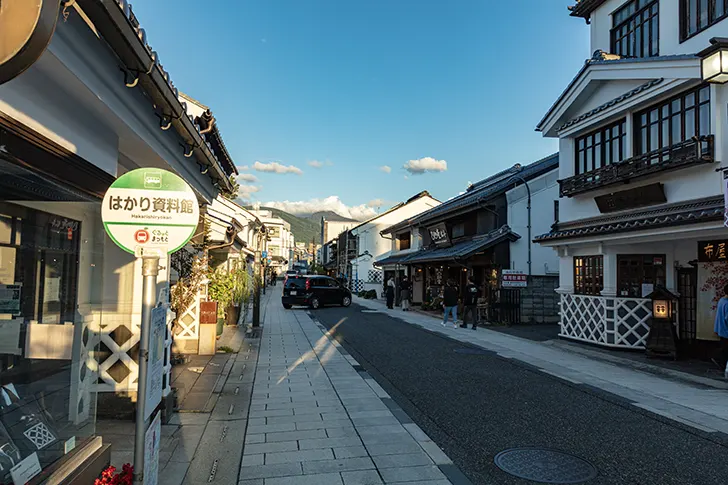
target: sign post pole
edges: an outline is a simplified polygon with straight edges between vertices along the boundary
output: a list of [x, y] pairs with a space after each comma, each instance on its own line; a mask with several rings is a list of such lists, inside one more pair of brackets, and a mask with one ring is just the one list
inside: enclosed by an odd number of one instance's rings
[[142, 257], [143, 294], [139, 360], [138, 387], [136, 410], [134, 460], [134, 484], [144, 484], [144, 459], [145, 435], [147, 428], [147, 423], [145, 417], [145, 406], [147, 390], [147, 378], [149, 355], [149, 342], [152, 311], [155, 304], [157, 279], [159, 267], [159, 256], [148, 257]]

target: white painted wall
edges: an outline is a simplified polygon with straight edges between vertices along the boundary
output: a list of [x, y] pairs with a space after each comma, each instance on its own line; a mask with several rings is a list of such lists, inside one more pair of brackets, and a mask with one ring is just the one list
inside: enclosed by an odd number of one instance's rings
[[[553, 249], [528, 241], [528, 200], [526, 187], [522, 185], [505, 193], [508, 203], [508, 226], [522, 238], [510, 244], [511, 269], [518, 270], [528, 274], [528, 250], [531, 245], [532, 276], [555, 275], [559, 270], [558, 254]], [[554, 221], [554, 201], [559, 198], [558, 169], [528, 181], [531, 192], [531, 239], [538, 235], [549, 232]]]

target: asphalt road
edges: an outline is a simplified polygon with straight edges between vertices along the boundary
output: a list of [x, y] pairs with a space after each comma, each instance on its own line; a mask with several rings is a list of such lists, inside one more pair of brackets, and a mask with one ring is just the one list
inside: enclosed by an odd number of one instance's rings
[[543, 373], [529, 365], [488, 352], [483, 355], [462, 354], [454, 350], [465, 348], [464, 344], [408, 324], [382, 313], [362, 313], [362, 307], [353, 305], [349, 308], [332, 307], [313, 311], [312, 315], [329, 329], [344, 319], [334, 333], [335, 338], [349, 351], [421, 428], [439, 445], [474, 484], [524, 484], [533, 483], [505, 473], [495, 466], [493, 457], [503, 450], [524, 447], [543, 447], [568, 452], [587, 460], [597, 468], [599, 475], [588, 484], [728, 485], [728, 435], [705, 433], [634, 407], [622, 398], [585, 385], [574, 384]]

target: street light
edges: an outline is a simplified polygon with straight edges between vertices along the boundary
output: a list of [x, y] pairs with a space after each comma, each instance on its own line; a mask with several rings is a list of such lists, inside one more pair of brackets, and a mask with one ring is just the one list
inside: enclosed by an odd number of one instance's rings
[[728, 38], [710, 38], [710, 46], [697, 54], [701, 59], [701, 76], [704, 81], [719, 84], [723, 84], [728, 82]]

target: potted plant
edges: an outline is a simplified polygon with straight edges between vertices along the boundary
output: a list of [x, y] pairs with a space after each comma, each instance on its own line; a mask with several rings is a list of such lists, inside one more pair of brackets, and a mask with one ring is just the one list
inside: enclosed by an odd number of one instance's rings
[[212, 300], [218, 303], [217, 307], [218, 311], [217, 320], [217, 335], [221, 336], [226, 316], [228, 309], [232, 302], [235, 282], [233, 273], [222, 269], [211, 269], [209, 273], [208, 293], [208, 297]]

